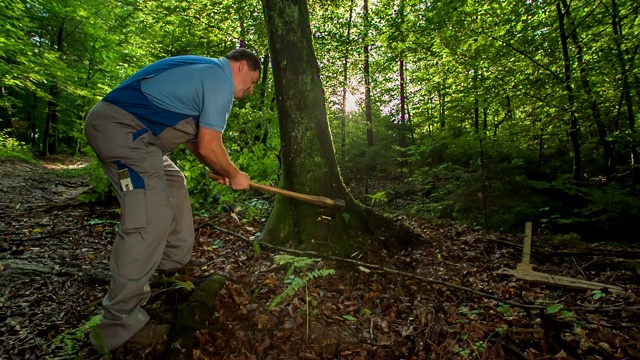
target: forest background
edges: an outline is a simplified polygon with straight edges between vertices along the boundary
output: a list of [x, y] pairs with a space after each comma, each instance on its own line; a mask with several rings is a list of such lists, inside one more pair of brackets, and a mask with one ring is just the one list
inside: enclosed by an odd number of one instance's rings
[[[625, 234], [638, 232], [640, 205], [636, 115], [640, 110], [640, 72], [635, 64], [640, 46], [640, 5], [630, 0], [584, 1], [521, 1], [514, 4], [495, 1], [340, 0], [309, 2], [312, 31], [338, 163], [347, 188], [364, 203], [397, 213], [434, 219], [452, 219], [499, 231], [520, 231], [528, 220], [557, 233], [575, 234], [587, 241], [629, 241]], [[0, 15], [0, 156], [27, 159], [54, 154], [92, 155], [82, 132], [87, 111], [113, 87], [143, 66], [164, 57], [189, 54], [217, 57], [241, 45], [258, 53], [266, 69], [254, 94], [235, 103], [224, 138], [232, 159], [255, 180], [278, 182], [280, 141], [267, 37], [261, 4], [258, 0], [182, 1], [47, 0], [43, 1], [4, 0]], [[206, 170], [182, 146], [170, 155], [187, 176], [195, 211], [206, 213], [232, 204], [248, 218], [260, 215], [270, 204], [249, 195], [211, 186]], [[100, 200], [113, 194], [96, 161], [86, 169], [95, 185], [93, 193], [83, 195], [86, 201]]]

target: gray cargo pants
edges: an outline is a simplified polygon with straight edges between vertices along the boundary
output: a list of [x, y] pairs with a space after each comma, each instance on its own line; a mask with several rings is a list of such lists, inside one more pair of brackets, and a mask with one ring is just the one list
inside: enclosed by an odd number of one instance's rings
[[[107, 348], [112, 350], [122, 345], [145, 325], [150, 318], [141, 307], [150, 297], [149, 281], [155, 269], [171, 269], [181, 267], [189, 261], [193, 249], [194, 235], [192, 212], [184, 175], [163, 152], [157, 139], [151, 132], [145, 132], [144, 125], [129, 113], [111, 104], [100, 102], [92, 110], [86, 119], [85, 130], [89, 144], [96, 153], [107, 176], [115, 188], [122, 210], [122, 219], [111, 251], [110, 264], [112, 278], [109, 290], [103, 301], [103, 318], [98, 328]], [[123, 191], [117, 171], [127, 167], [133, 181], [133, 190]]]

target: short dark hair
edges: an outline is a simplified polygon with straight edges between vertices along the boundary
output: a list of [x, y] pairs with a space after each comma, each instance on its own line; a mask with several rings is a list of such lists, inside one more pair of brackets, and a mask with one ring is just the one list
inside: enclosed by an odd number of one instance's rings
[[246, 61], [248, 66], [251, 71], [256, 71], [261, 72], [261, 63], [258, 57], [252, 52], [244, 48], [240, 48], [233, 50], [223, 56], [227, 59], [232, 60], [237, 62], [242, 61]]

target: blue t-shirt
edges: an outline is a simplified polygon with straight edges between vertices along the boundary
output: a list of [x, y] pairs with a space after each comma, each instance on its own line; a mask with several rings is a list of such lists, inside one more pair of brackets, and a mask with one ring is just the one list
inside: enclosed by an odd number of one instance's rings
[[141, 69], [109, 93], [103, 100], [118, 106], [131, 113], [156, 135], [188, 117], [192, 117], [199, 125], [216, 131], [223, 132], [233, 104], [234, 87], [229, 63], [226, 58], [213, 59], [199, 56], [178, 56], [160, 60]]

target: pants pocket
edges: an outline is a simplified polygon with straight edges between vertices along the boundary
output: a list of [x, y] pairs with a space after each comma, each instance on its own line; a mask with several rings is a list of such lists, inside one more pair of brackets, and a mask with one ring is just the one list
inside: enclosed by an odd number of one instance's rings
[[124, 230], [133, 230], [145, 227], [147, 224], [146, 201], [146, 194], [145, 189], [135, 189], [123, 192], [123, 224]]

